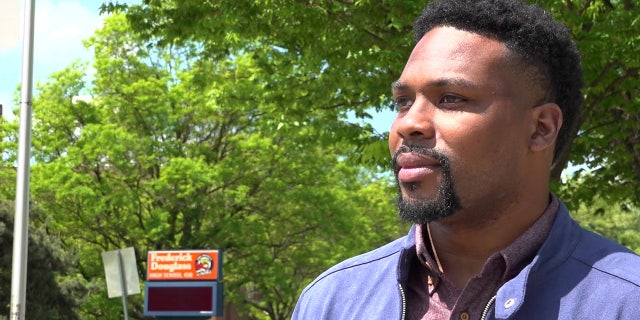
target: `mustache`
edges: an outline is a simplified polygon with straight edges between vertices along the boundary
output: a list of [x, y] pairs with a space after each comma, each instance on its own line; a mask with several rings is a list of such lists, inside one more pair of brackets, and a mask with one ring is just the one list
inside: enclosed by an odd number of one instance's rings
[[437, 160], [441, 166], [447, 172], [449, 168], [449, 161], [448, 157], [444, 154], [432, 148], [428, 148], [416, 145], [409, 145], [403, 144], [394, 154], [391, 161], [391, 165], [394, 172], [396, 173], [400, 170], [397, 164], [397, 159], [401, 154], [408, 153], [413, 153], [423, 155]]

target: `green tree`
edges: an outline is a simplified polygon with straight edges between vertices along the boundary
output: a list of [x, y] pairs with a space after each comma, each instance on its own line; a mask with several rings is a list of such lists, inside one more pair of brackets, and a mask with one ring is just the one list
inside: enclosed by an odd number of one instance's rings
[[[205, 59], [232, 63], [235, 58], [234, 52], [244, 52], [252, 54], [263, 85], [254, 89], [269, 103], [280, 98], [294, 103], [282, 107], [288, 118], [305, 119], [309, 111], [318, 111], [325, 125], [347, 120], [350, 114], [362, 119], [369, 119], [371, 110], [390, 109], [390, 84], [397, 78], [413, 45], [411, 23], [424, 4], [413, 1], [246, 1], [143, 1], [143, 5], [127, 6], [111, 0], [102, 7], [104, 11], [125, 10], [133, 28], [145, 38], [156, 39], [153, 45], [160, 47], [176, 43], [193, 42], [202, 44], [200, 55]], [[384, 167], [388, 165], [390, 158], [385, 146], [386, 135], [374, 131], [369, 125], [357, 128], [358, 134], [345, 133], [343, 138], [352, 140], [371, 153], [361, 155], [371, 162]], [[372, 142], [379, 147], [366, 148]], [[411, 18], [407, 19], [407, 13], [411, 13]]]
[[[298, 65], [297, 70], [326, 81], [305, 82], [294, 73], [289, 74], [294, 83], [278, 83], [278, 88], [294, 88], [302, 83], [309, 91], [296, 91], [296, 99], [314, 97], [308, 108], [335, 107], [338, 118], [348, 111], [355, 112], [356, 116], [366, 118], [367, 110], [385, 108], [388, 84], [397, 77], [412, 45], [411, 25], [424, 4], [413, 1], [265, 1], [259, 0], [231, 1], [170, 1], [147, 0], [138, 5], [129, 6], [113, 1], [104, 2], [103, 11], [125, 11], [135, 30], [147, 37], [159, 38], [157, 46], [186, 41], [195, 41], [203, 44], [203, 54], [223, 61], [230, 50], [251, 50], [257, 44], [270, 44], [277, 54], [269, 55], [264, 67], [284, 74], [290, 71], [277, 69], [278, 64], [288, 60]], [[565, 149], [551, 174], [557, 181], [569, 162], [599, 173], [588, 177], [590, 194], [604, 194], [629, 199], [639, 205], [640, 183], [640, 104], [638, 80], [640, 68], [640, 19], [640, 0], [611, 1], [607, 0], [535, 0], [567, 25], [575, 37], [582, 53], [587, 87], [585, 110], [575, 131], [573, 147]], [[388, 155], [380, 148], [371, 148], [372, 156], [380, 165], [388, 161]], [[315, 97], [321, 99], [335, 93], [335, 102], [329, 104], [315, 103]], [[380, 143], [384, 136], [372, 136]], [[372, 140], [360, 140], [363, 145]]]
[[[37, 319], [80, 319], [74, 309], [80, 305], [88, 293], [85, 286], [85, 282], [76, 272], [75, 267], [76, 257], [74, 252], [66, 250], [59, 239], [53, 235], [44, 227], [29, 228], [29, 239], [27, 257], [28, 261], [27, 265], [26, 314], [28, 318]], [[11, 298], [11, 279], [13, 244], [13, 226], [14, 206], [13, 201], [0, 201], [0, 283], [2, 283], [0, 290], [0, 300], [4, 302], [0, 311], [0, 318], [7, 319], [5, 316], [10, 314], [9, 302]], [[30, 215], [36, 219], [44, 214], [37, 208], [31, 210]]]
[[[123, 16], [112, 16], [87, 44], [95, 53], [94, 73], [90, 84], [86, 79], [87, 67], [79, 62], [51, 76], [51, 81], [40, 86], [34, 105], [33, 151], [32, 182], [33, 197], [47, 214], [39, 223], [50, 222], [50, 227], [64, 239], [64, 245], [81, 253], [80, 273], [96, 290], [79, 309], [85, 319], [119, 318], [119, 301], [107, 301], [99, 252], [132, 246], [136, 250], [141, 279], [145, 278], [147, 250], [198, 248], [223, 249], [226, 297], [248, 318], [288, 319], [302, 287], [329, 265], [397, 237], [404, 229], [393, 212], [392, 188], [387, 177], [379, 177], [374, 167], [364, 169], [350, 160], [357, 151], [352, 141], [370, 136], [370, 132], [336, 118], [336, 108], [311, 108], [311, 99], [299, 96], [312, 93], [302, 84], [292, 89], [292, 72], [307, 84], [320, 80], [296, 64], [281, 58], [276, 70], [265, 55], [285, 54], [269, 45], [256, 45], [250, 50], [229, 51], [227, 60], [204, 59], [202, 44], [187, 41], [160, 47], [134, 33]], [[130, 315], [142, 319], [142, 298], [137, 296], [130, 299]], [[335, 92], [318, 101], [327, 105], [339, 98]], [[91, 101], [73, 101], [79, 94], [92, 97]]]
[[[640, 59], [636, 58], [640, 55], [640, 1], [635, 0], [613, 1], [547, 1], [540, 1], [540, 3], [565, 22], [572, 32], [582, 53], [586, 84], [585, 96], [586, 101], [570, 154], [566, 151], [564, 159], [581, 168], [577, 173], [584, 182], [569, 184], [566, 189], [566, 198], [586, 202], [593, 198], [608, 199], [612, 204], [629, 202], [635, 206], [640, 205], [640, 102], [639, 94]], [[567, 164], [563, 161], [554, 171], [554, 177], [560, 177], [562, 168]]]

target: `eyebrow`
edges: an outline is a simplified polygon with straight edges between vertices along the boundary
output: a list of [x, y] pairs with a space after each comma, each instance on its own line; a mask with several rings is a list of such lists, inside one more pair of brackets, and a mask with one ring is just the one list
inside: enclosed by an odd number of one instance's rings
[[391, 87], [392, 91], [395, 90], [401, 90], [408, 89], [409, 87], [409, 86], [399, 80], [392, 82]]
[[[479, 88], [479, 85], [463, 78], [457, 77], [453, 77], [449, 78], [440, 78], [429, 82], [422, 87], [440, 87], [453, 86], [472, 89], [476, 89]], [[411, 86], [399, 80], [392, 82], [391, 87], [392, 91], [395, 90], [406, 90], [411, 89]]]

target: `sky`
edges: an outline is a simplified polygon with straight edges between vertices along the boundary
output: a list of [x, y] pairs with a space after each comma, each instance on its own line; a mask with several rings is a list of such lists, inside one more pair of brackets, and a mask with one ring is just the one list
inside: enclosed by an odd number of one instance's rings
[[[33, 88], [39, 82], [44, 82], [54, 72], [62, 70], [77, 60], [88, 60], [92, 57], [90, 51], [84, 48], [82, 41], [90, 37], [102, 24], [102, 19], [99, 13], [99, 7], [104, 0], [37, 0], [35, 5], [34, 48], [33, 65]], [[10, 119], [14, 116], [12, 110], [18, 108], [18, 102], [14, 101], [15, 95], [20, 96], [20, 93], [16, 91], [21, 81], [23, 57], [23, 27], [24, 15], [22, 6], [24, 1], [20, 0], [0, 0], [4, 2], [9, 1], [19, 2], [18, 41], [8, 48], [0, 48], [0, 104], [3, 104], [3, 116]], [[1, 19], [0, 27], [6, 30], [11, 27], [9, 19]]]

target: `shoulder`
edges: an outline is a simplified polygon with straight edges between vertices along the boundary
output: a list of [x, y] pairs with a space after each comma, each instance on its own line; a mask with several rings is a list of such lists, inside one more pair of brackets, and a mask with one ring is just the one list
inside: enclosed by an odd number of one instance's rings
[[[640, 311], [640, 273], [640, 257], [620, 244], [582, 228], [577, 222], [570, 218], [565, 207], [561, 206], [549, 236], [532, 263], [517, 276], [500, 289], [496, 303], [496, 313], [505, 314], [518, 313], [518, 318], [526, 319], [532, 314], [541, 319], [634, 319]], [[516, 301], [518, 308], [507, 308], [505, 302], [512, 299]]]
[[548, 268], [542, 269], [553, 269], [565, 271], [569, 270], [574, 276], [581, 274], [585, 280], [590, 279], [640, 288], [640, 256], [621, 245], [611, 240], [587, 230], [582, 227], [569, 216], [567, 208], [562, 203], [553, 227], [545, 245], [541, 250], [544, 257], [543, 261], [549, 262]]
[[608, 279], [616, 282], [621, 281], [640, 289], [640, 256], [619, 244], [611, 240], [581, 228], [580, 240], [573, 253], [572, 258], [590, 268], [603, 279]]
[[581, 228], [580, 233], [580, 239], [570, 257], [564, 265], [563, 272], [559, 272], [552, 280], [560, 284], [556, 289], [563, 297], [563, 303], [559, 310], [568, 318], [581, 319], [589, 318], [598, 319], [635, 319], [640, 311], [640, 305], [636, 302], [640, 301], [640, 257], [626, 248], [606, 238]]
[[356, 315], [361, 318], [395, 318], [400, 309], [400, 298], [398, 286], [399, 271], [405, 264], [401, 262], [406, 253], [415, 252], [413, 229], [408, 235], [369, 252], [351, 258], [337, 264], [321, 274], [302, 291], [293, 314], [293, 319], [323, 318], [332, 319], [352, 318]]
[[398, 258], [407, 240], [407, 236], [395, 240], [381, 247], [354, 257], [350, 258], [339, 263], [330, 268], [321, 274], [311, 283], [307, 286], [306, 291], [324, 282], [338, 280], [345, 277], [352, 279], [353, 274], [358, 274], [364, 271], [379, 272], [389, 267], [393, 267], [397, 266]]

